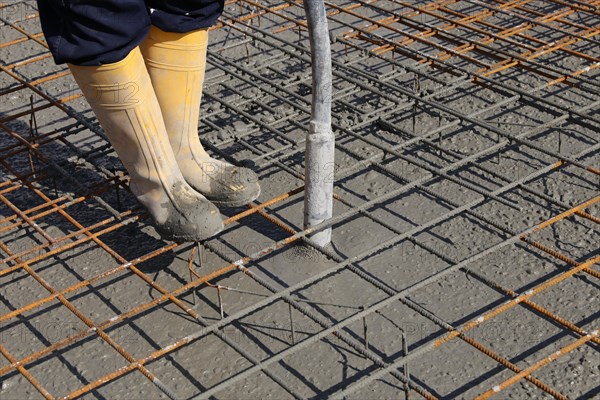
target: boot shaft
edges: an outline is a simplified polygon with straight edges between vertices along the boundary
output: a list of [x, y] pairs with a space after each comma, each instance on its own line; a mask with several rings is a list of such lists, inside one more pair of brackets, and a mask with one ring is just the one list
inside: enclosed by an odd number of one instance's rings
[[98, 66], [81, 66], [69, 65], [71, 71], [117, 154], [128, 171], [131, 178], [131, 188], [138, 197], [151, 192], [162, 186], [171, 186], [175, 178], [182, 178], [169, 143], [161, 112], [147, 71], [139, 49], [135, 47], [125, 59], [113, 64]]

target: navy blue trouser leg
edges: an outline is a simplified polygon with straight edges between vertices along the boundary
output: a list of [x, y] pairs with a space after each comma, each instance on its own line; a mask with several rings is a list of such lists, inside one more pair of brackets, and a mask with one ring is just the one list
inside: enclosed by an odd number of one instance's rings
[[77, 65], [99, 65], [113, 63], [121, 60], [146, 37], [151, 24], [165, 31], [183, 33], [212, 26], [223, 11], [224, 0], [38, 0], [38, 6], [42, 28], [52, 54], [56, 63], [69, 63]]
[[212, 26], [217, 21], [223, 10], [224, 4], [224, 0], [146, 0], [146, 3], [150, 10], [152, 24], [164, 31], [169, 32], [184, 33]]

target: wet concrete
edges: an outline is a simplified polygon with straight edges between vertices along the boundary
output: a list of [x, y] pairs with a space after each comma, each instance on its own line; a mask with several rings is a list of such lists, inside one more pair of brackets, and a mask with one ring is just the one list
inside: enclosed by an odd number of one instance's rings
[[[308, 120], [309, 66], [258, 41], [244, 45], [218, 52], [235, 65], [209, 64], [199, 133], [215, 157], [250, 165], [259, 174], [262, 202], [301, 186], [302, 181], [280, 167], [303, 173], [303, 142]], [[402, 110], [399, 104], [360, 89], [339, 77], [334, 80], [334, 91], [340, 100], [333, 102], [337, 138], [336, 165], [338, 173], [359, 163], [354, 154], [374, 158], [380, 166], [366, 165], [336, 177], [335, 192], [354, 207], [400, 188], [405, 182], [386, 172], [383, 166], [410, 181], [430, 176], [429, 172], [342, 131], [344, 127], [387, 148], [411, 139], [411, 135], [383, 128], [376, 120], [380, 117], [415, 135], [422, 135], [452, 120], [426, 107]], [[568, 270], [568, 264], [520, 242], [498, 250], [467, 265], [471, 276], [463, 269], [411, 293], [408, 298], [457, 328], [510, 298], [474, 278], [478, 274], [520, 294]], [[452, 260], [461, 261], [505, 240], [506, 234], [472, 216], [462, 213], [414, 233], [411, 238], [358, 259], [354, 266], [395, 291], [405, 290], [452, 265], [414, 242], [421, 243]], [[359, 256], [397, 234], [372, 219], [378, 218], [400, 233], [428, 223], [454, 209], [449, 204], [414, 187], [366, 210], [372, 218], [361, 213], [334, 223], [331, 250], [342, 259]], [[515, 374], [461, 340], [455, 339], [409, 364], [411, 379], [438, 398], [472, 398]], [[357, 352], [331, 335], [267, 368], [305, 398], [324, 398], [374, 372], [377, 368]], [[525, 307], [517, 306], [470, 331], [469, 335], [523, 369], [577, 339], [558, 324]], [[251, 362], [212, 334], [148, 364], [147, 368], [181, 398], [189, 398], [252, 366]], [[129, 363], [96, 335], [89, 336], [25, 366], [53, 395], [63, 396]], [[87, 328], [79, 319], [55, 300], [1, 323], [0, 342], [17, 360]], [[105, 330], [136, 359], [200, 330], [201, 326], [172, 303], [163, 303]], [[410, 354], [446, 331], [399, 301], [366, 317], [369, 349], [390, 363], [402, 356], [402, 331], [406, 337]], [[345, 268], [294, 293], [300, 302], [333, 324], [387, 297], [386, 293]], [[479, 117], [499, 124], [505, 132], [517, 135], [556, 116], [556, 110], [516, 101], [496, 109], [490, 107], [508, 96], [469, 84], [435, 95], [438, 102], [467, 113], [491, 109]], [[64, 297], [97, 324], [160, 296], [159, 292], [127, 269]], [[261, 361], [293, 345], [289, 305], [279, 300], [223, 328], [224, 335]], [[227, 226], [202, 252], [199, 274], [208, 274], [290, 235], [255, 213]], [[57, 291], [113, 269], [122, 264], [98, 245], [85, 243], [29, 265]], [[530, 299], [585, 330], [598, 329], [598, 279], [580, 272]], [[597, 344], [586, 344], [536, 372], [534, 376], [572, 399], [597, 397], [600, 360]], [[245, 265], [279, 290], [303, 281], [337, 264], [310, 247], [301, 244], [284, 247]], [[472, 208], [510, 230], [519, 233], [565, 210], [519, 187], [500, 195], [521, 209], [488, 200]], [[581, 262], [597, 255], [600, 232], [596, 223], [580, 217], [570, 217], [530, 236], [535, 240]], [[573, 207], [598, 195], [598, 177], [571, 165], [535, 178], [526, 186]], [[598, 143], [598, 126], [569, 121], [551, 126], [528, 138], [536, 144], [572, 157]], [[127, 261], [137, 259], [165, 246], [146, 216], [99, 238]], [[477, 164], [515, 181], [557, 161], [526, 146], [506, 145], [498, 159], [495, 154], [477, 160]], [[188, 261], [193, 245], [184, 245], [136, 265], [164, 289], [172, 291], [189, 282]], [[210, 282], [232, 289], [221, 291], [224, 316], [240, 312], [271, 293], [243, 273], [232, 271]], [[0, 316], [49, 295], [39, 283], [21, 269], [0, 278]], [[485, 150], [497, 142], [497, 135], [465, 123], [445, 130], [430, 141], [463, 157]], [[413, 88], [415, 74], [393, 69], [387, 63], [333, 43], [334, 60], [368, 71], [402, 87]], [[164, 394], [136, 370], [90, 392], [85, 398], [165, 398]], [[289, 394], [261, 371], [219, 392], [218, 399], [291, 398]], [[89, 186], [104, 180], [96, 168], [77, 163], [74, 151], [58, 139], [39, 147], [71, 176]], [[195, 305], [190, 290], [177, 297], [212, 324], [221, 318], [217, 289], [204, 285], [196, 291]], [[40, 398], [40, 394], [14, 369], [1, 377], [1, 399]], [[457, 160], [427, 145], [418, 143], [402, 148], [402, 154], [438, 170]], [[268, 212], [296, 230], [302, 229], [302, 192], [268, 208]], [[0, 238], [15, 254], [45, 242], [41, 235], [25, 225], [0, 234]], [[424, 187], [463, 205], [482, 197], [455, 182], [434, 177]], [[385, 399], [403, 397], [403, 385], [390, 375], [353, 394], [351, 398]], [[490, 192], [509, 182], [468, 165], [453, 173], [463, 181]], [[554, 87], [542, 93], [568, 107], [580, 107], [598, 99], [578, 88]], [[87, 227], [111, 216], [91, 199], [65, 209]], [[76, 122], [53, 107], [36, 113], [40, 134], [62, 129]], [[81, 152], [103, 149], [108, 143], [86, 129], [64, 136]], [[263, 92], [229, 73], [238, 65], [248, 68], [297, 96], [291, 96], [260, 82]], [[30, 41], [0, 50], [7, 64], [45, 53], [40, 46]], [[65, 218], [54, 212], [36, 222], [55, 239], [76, 230]], [[497, 76], [503, 82], [529, 90], [543, 82], [538, 75], [511, 69]], [[48, 197], [79, 195], [66, 178], [43, 179], [38, 186]], [[550, 397], [525, 380], [503, 391], [497, 398], [525, 399]], [[295, 343], [322, 330], [317, 323], [293, 309]], [[128, 191], [108, 190], [100, 197], [119, 211], [140, 207]], [[19, 91], [6, 96], [0, 109], [3, 116], [28, 109], [30, 91]], [[64, 69], [47, 59], [17, 68], [18, 72], [31, 79]], [[5, 195], [22, 211], [41, 203], [41, 199], [25, 187]], [[77, 92], [71, 78], [66, 76], [40, 86], [57, 98]], [[211, 32], [211, 48], [216, 50], [241, 40], [240, 32], [223, 29]], [[98, 166], [123, 170], [110, 148], [92, 159]], [[363, 321], [351, 324], [343, 330], [360, 344], [364, 339]], [[9, 158], [15, 171], [30, 171], [25, 153]], [[577, 58], [565, 55], [551, 60], [571, 70], [581, 67]], [[28, 118], [22, 117], [8, 125], [21, 135], [29, 135]], [[95, 122], [87, 104], [79, 98], [67, 104]], [[434, 93], [442, 87], [432, 79], [420, 79], [421, 91]], [[587, 165], [600, 166], [600, 155], [597, 150], [578, 160]], [[426, 66], [424, 70], [441, 80], [455, 79], [452, 75]], [[254, 117], [258, 109], [260, 121], [283, 135], [240, 115], [240, 110]], [[335, 201], [334, 216], [347, 212], [351, 206]], [[37, 19], [20, 23], [31, 32], [39, 32]], [[1, 34], [7, 41], [20, 36], [4, 25]], [[224, 218], [242, 212], [244, 208], [221, 209]], [[279, 34], [290, 42], [299, 39], [295, 30]], [[339, 35], [348, 29], [333, 22], [331, 31]], [[13, 84], [12, 78], [1, 74], [2, 88]], [[266, 92], [267, 88], [289, 100], [295, 107]], [[263, 18], [263, 28], [284, 24]], [[420, 65], [399, 55], [396, 60], [411, 66]], [[5, 132], [0, 132], [3, 147], [12, 141]], [[596, 217], [600, 209], [597, 203], [586, 210]], [[14, 214], [2, 205], [1, 218]], [[222, 86], [240, 87], [241, 96]], [[599, 57], [597, 48], [580, 48]], [[234, 109], [215, 100], [238, 104]], [[0, 357], [0, 369], [10, 362]], [[34, 105], [44, 104], [37, 96]]]

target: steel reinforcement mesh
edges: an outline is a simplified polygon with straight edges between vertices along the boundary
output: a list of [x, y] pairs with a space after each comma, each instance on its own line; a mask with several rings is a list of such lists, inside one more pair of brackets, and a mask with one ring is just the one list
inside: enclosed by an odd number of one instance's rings
[[324, 250], [313, 245], [302, 226], [304, 140], [310, 115], [311, 77], [307, 30], [301, 1], [228, 0], [222, 17], [211, 33], [199, 132], [203, 145], [216, 157], [253, 168], [261, 177], [262, 196], [244, 209], [222, 209], [227, 229], [207, 242], [178, 244], [161, 241], [143, 210], [128, 190], [128, 177], [65, 65], [54, 65], [41, 31], [34, 0], [1, 3], [0, 181], [0, 398], [399, 398], [591, 398], [599, 394], [599, 377], [600, 145], [600, 1], [525, 0], [460, 1], [326, 0], [333, 54], [333, 127], [336, 137], [336, 165], [322, 179], [335, 179], [334, 217], [319, 227], [333, 227], [333, 244]]

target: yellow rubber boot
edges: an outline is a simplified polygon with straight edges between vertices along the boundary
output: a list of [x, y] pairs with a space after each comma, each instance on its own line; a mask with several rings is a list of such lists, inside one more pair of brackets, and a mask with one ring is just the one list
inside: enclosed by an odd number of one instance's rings
[[257, 198], [260, 193], [257, 175], [249, 169], [237, 167], [225, 162], [210, 157], [201, 145], [198, 135], [198, 122], [206, 62], [208, 31], [204, 29], [182, 34], [166, 32], [152, 26], [149, 34], [140, 47], [160, 105], [172, 148], [184, 178], [193, 188], [204, 195], [215, 204], [221, 206], [241, 206]]
[[70, 70], [99, 121], [120, 159], [130, 174], [130, 190], [151, 214], [157, 230], [163, 238], [176, 241], [196, 241], [205, 239], [219, 232], [224, 226], [218, 210], [211, 202], [191, 188], [186, 182], [179, 169], [172, 150], [154, 91], [139, 48], [134, 48], [126, 58], [116, 63], [99, 66], [81, 66], [69, 65]]

